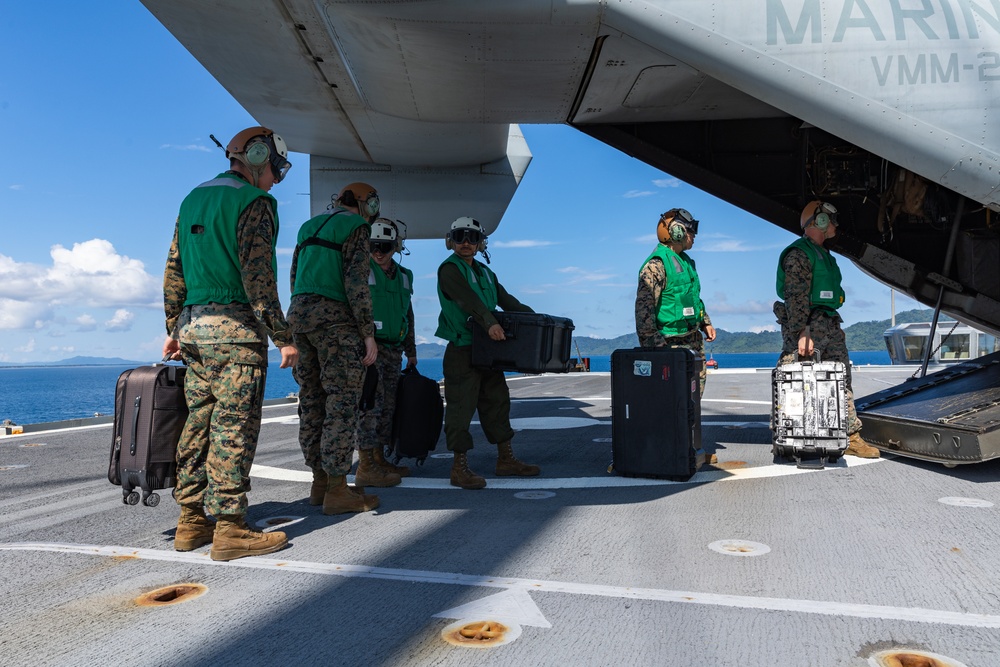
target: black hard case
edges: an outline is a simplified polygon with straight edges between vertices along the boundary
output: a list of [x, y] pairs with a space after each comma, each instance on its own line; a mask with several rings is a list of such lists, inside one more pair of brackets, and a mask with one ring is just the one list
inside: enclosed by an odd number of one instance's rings
[[699, 381], [700, 361], [693, 351], [683, 348], [662, 347], [615, 350], [611, 357], [612, 439], [613, 470], [625, 476], [663, 478], [681, 481], [689, 479], [705, 461], [706, 456], [701, 444], [701, 418]]
[[495, 317], [504, 330], [506, 341], [493, 341], [478, 324], [470, 322], [473, 336], [471, 366], [524, 373], [568, 372], [571, 366], [571, 338], [574, 327], [572, 319], [536, 313], [514, 312], [494, 312]]
[[185, 401], [183, 383], [186, 367], [173, 365], [157, 364], [124, 371], [119, 377], [116, 386], [114, 424], [108, 478], [112, 484], [121, 485], [124, 503], [135, 505], [140, 501], [137, 489], [141, 490], [143, 505], [154, 506], [159, 503], [159, 496], [153, 491], [173, 487], [176, 482], [176, 450], [180, 435], [187, 419], [188, 409]]
[[412, 457], [417, 459], [418, 464], [422, 464], [430, 451], [434, 450], [441, 433], [443, 425], [444, 406], [438, 382], [422, 375], [413, 368], [402, 372], [397, 387], [395, 412], [393, 417], [392, 446], [396, 463], [403, 457]]

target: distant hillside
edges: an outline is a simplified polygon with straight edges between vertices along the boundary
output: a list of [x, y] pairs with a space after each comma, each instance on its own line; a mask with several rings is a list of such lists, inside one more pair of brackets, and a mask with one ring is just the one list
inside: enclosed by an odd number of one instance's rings
[[5, 367], [39, 367], [62, 366], [102, 366], [106, 365], [121, 366], [138, 366], [153, 363], [150, 361], [143, 361], [127, 360], [120, 358], [90, 357], [81, 356], [78, 356], [62, 360], [49, 362], [36, 362], [12, 363], [0, 362], [0, 366]]
[[[782, 344], [780, 332], [731, 332], [717, 328], [717, 339], [708, 345], [707, 349], [714, 353], [776, 353], [780, 351]], [[891, 319], [860, 322], [845, 328], [845, 333], [848, 349], [852, 351], [877, 351], [886, 349], [882, 333], [890, 327]], [[608, 356], [616, 349], [637, 347], [638, 343], [636, 335], [632, 332], [613, 339], [604, 339], [578, 336], [574, 336], [572, 354], [576, 356], [578, 344], [581, 355], [586, 356]], [[915, 309], [896, 313], [896, 324], [930, 321], [933, 315], [932, 309]], [[941, 315], [940, 322], [954, 322], [953, 318]]]

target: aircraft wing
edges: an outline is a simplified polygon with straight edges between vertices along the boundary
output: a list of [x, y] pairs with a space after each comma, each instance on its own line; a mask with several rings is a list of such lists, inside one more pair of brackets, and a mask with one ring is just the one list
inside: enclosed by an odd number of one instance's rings
[[566, 123], [781, 227], [798, 233], [798, 213], [807, 201], [821, 197], [840, 208], [842, 252], [872, 276], [931, 306], [940, 301], [945, 311], [980, 327], [1000, 329], [1000, 241], [993, 212], [1000, 209], [1000, 125], [995, 122], [1000, 76], [1000, 2], [887, 3], [862, 0], [684, 0], [460, 1], [274, 0], [270, 2], [143, 0], [144, 4], [259, 122], [277, 130], [294, 151], [311, 154], [311, 209], [319, 213], [345, 182], [370, 181], [384, 196], [389, 216], [406, 218], [411, 237], [443, 237], [452, 218], [472, 214], [494, 230], [531, 160], [517, 123]]

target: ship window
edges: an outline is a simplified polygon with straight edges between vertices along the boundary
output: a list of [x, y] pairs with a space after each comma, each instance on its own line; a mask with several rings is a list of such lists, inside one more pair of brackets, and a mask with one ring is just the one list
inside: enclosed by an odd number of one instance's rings
[[966, 359], [970, 358], [970, 338], [969, 334], [952, 334], [944, 339], [940, 348], [940, 360]]
[[902, 336], [905, 359], [908, 361], [919, 361], [923, 358], [926, 341], [926, 336]]
[[995, 336], [979, 332], [978, 337], [979, 344], [978, 349], [978, 356], [984, 356], [1000, 350], [1000, 340]]

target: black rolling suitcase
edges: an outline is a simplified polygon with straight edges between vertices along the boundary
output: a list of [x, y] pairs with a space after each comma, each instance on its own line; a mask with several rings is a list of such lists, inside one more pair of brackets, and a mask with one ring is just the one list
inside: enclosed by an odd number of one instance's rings
[[472, 339], [471, 366], [489, 369], [524, 373], [568, 372], [573, 364], [570, 360], [571, 354], [571, 339], [574, 326], [571, 319], [530, 312], [493, 312], [505, 333], [505, 341], [493, 341], [485, 330], [471, 319]]
[[699, 381], [700, 361], [693, 351], [683, 348], [662, 347], [615, 350], [611, 357], [612, 410], [612, 470], [625, 476], [660, 478], [682, 481], [689, 479], [705, 461], [706, 456], [701, 444], [701, 422]]
[[116, 386], [114, 424], [108, 478], [110, 482], [122, 487], [123, 503], [134, 505], [141, 499], [145, 506], [156, 506], [160, 500], [156, 490], [174, 487], [176, 480], [176, 448], [188, 414], [184, 394], [183, 383], [186, 366], [157, 364], [124, 371], [119, 377]]
[[435, 380], [422, 375], [415, 369], [407, 369], [402, 372], [397, 386], [396, 407], [393, 419], [392, 442], [392, 451], [386, 453], [387, 458], [392, 455], [396, 464], [404, 457], [416, 458], [418, 464], [422, 464], [430, 451], [434, 450], [443, 428], [444, 405], [439, 386]]

